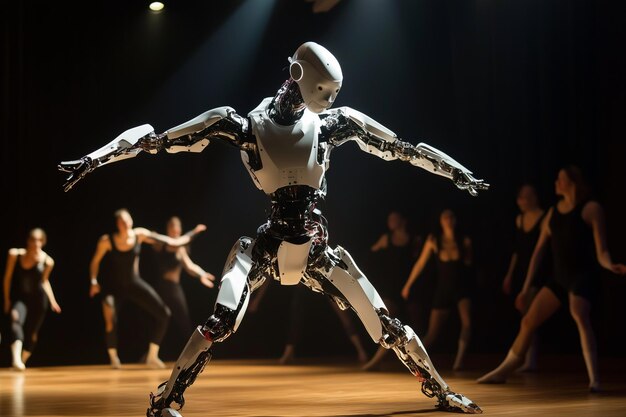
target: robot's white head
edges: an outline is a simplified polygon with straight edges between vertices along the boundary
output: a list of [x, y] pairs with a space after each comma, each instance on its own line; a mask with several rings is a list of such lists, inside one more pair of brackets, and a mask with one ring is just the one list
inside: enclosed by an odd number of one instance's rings
[[325, 47], [313, 42], [306, 42], [300, 46], [289, 60], [290, 64], [290, 76], [298, 84], [302, 97], [307, 108], [314, 113], [319, 113], [331, 107], [341, 87], [343, 78], [341, 68], [336, 58]]

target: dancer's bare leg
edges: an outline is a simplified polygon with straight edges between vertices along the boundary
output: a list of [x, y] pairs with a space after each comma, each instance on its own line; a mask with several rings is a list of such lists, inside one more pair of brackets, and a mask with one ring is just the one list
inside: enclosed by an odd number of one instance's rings
[[465, 353], [471, 337], [471, 302], [469, 298], [464, 298], [459, 301], [458, 306], [459, 316], [461, 325], [461, 329], [458, 342], [458, 347], [457, 352], [453, 366], [453, 370], [457, 371], [463, 369], [464, 363]]
[[591, 392], [598, 392], [600, 389], [600, 384], [598, 366], [597, 345], [594, 331], [592, 327], [590, 315], [591, 307], [591, 303], [585, 298], [569, 293], [570, 312], [578, 328], [583, 355], [589, 379], [589, 388]]
[[522, 318], [521, 323], [520, 330], [512, 346], [503, 362], [495, 369], [477, 380], [478, 383], [504, 383], [509, 375], [521, 364], [522, 359], [529, 347], [536, 329], [557, 311], [561, 304], [560, 300], [557, 297], [549, 288], [543, 287], [532, 302], [527, 314]]

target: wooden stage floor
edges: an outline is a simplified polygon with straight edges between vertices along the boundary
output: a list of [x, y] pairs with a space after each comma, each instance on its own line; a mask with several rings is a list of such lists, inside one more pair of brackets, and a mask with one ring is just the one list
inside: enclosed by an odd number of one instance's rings
[[[184, 410], [184, 417], [230, 416], [262, 417], [347, 416], [362, 417], [397, 416], [442, 416], [448, 414], [434, 410], [434, 401], [423, 396], [414, 377], [396, 367], [386, 372], [361, 372], [352, 364], [330, 363], [281, 366], [270, 360], [214, 360], [187, 392], [187, 404]], [[145, 416], [148, 393], [169, 376], [169, 370], [152, 370], [134, 364], [124, 366], [123, 370], [113, 370], [105, 366], [84, 366], [31, 368], [22, 373], [0, 368], [0, 417], [41, 416]], [[559, 372], [547, 371], [537, 374], [515, 375], [508, 384], [493, 386], [475, 384], [474, 379], [480, 375], [478, 371], [454, 373], [442, 369], [443, 376], [454, 389], [467, 395], [479, 404], [488, 416], [579, 416], [626, 417], [626, 378], [623, 372], [604, 372], [603, 394], [589, 394], [586, 389], [586, 377], [583, 371]]]

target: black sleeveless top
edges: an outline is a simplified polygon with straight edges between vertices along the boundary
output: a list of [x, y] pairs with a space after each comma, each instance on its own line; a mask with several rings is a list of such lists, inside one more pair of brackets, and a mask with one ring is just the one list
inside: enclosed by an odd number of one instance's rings
[[458, 238], [455, 239], [459, 255], [459, 259], [443, 261], [440, 257], [440, 253], [442, 246], [442, 238], [441, 235], [437, 237], [437, 251], [436, 256], [437, 282], [432, 302], [432, 307], [439, 309], [447, 309], [454, 308], [459, 300], [470, 297], [472, 290], [472, 284], [470, 272], [470, 268], [464, 262], [466, 257], [465, 248], [462, 241]]
[[[527, 233], [523, 228], [523, 213], [520, 227], [516, 227], [515, 244], [515, 252], [517, 255], [517, 261], [513, 272], [512, 291], [513, 295], [517, 294], [521, 291], [535, 247], [540, 235], [542, 223], [546, 213], [544, 212], [533, 227]], [[533, 281], [532, 286], [537, 287], [541, 287], [546, 280], [548, 273], [545, 266], [547, 264], [544, 257], [544, 261], [540, 266], [535, 275]]]
[[12, 284], [11, 286], [12, 298], [16, 299], [27, 298], [38, 295], [43, 292], [42, 282], [43, 274], [45, 267], [45, 263], [47, 256], [43, 259], [28, 269], [23, 268], [21, 261], [22, 255], [18, 255], [13, 275]]
[[455, 260], [449, 260], [445, 261], [441, 260], [440, 254], [442, 246], [442, 237], [441, 235], [437, 237], [437, 251], [436, 255], [437, 260], [438, 286], [442, 286], [446, 288], [460, 287], [467, 288], [469, 283], [466, 274], [468, 267], [464, 263], [466, 255], [465, 248], [461, 239], [457, 238], [455, 240], [459, 254], [459, 258]]
[[135, 235], [135, 244], [129, 251], [120, 251], [116, 246], [113, 234], [109, 234], [109, 238], [111, 243], [111, 250], [108, 254], [108, 264], [107, 272], [102, 284], [104, 294], [113, 294], [121, 292], [133, 279], [138, 278], [135, 268], [135, 264], [136, 260], [139, 255], [141, 247], [137, 237]]
[[178, 250], [173, 251], [169, 250], [170, 246], [163, 246], [160, 250], [156, 252], [156, 258], [158, 266], [158, 270], [161, 277], [165, 275], [167, 272], [178, 269], [182, 266], [182, 259], [178, 255]]
[[597, 262], [592, 228], [582, 219], [582, 210], [588, 201], [577, 204], [569, 213], [560, 213], [555, 205], [550, 220], [551, 239], [554, 264], [554, 280], [569, 290], [574, 284], [591, 279], [593, 275], [597, 270]]
[[391, 233], [387, 234], [388, 243], [387, 248], [380, 251], [383, 258], [384, 271], [379, 284], [378, 289], [383, 298], [400, 301], [401, 297], [401, 290], [411, 270], [413, 262], [413, 241], [410, 235], [409, 240], [404, 246], [397, 246], [393, 244]]

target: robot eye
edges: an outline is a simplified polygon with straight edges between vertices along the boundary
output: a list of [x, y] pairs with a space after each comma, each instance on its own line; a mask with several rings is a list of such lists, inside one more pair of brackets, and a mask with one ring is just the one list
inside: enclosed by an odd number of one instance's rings
[[321, 91], [322, 91], [323, 87], [322, 89], [322, 86], [318, 86], [318, 90]]

